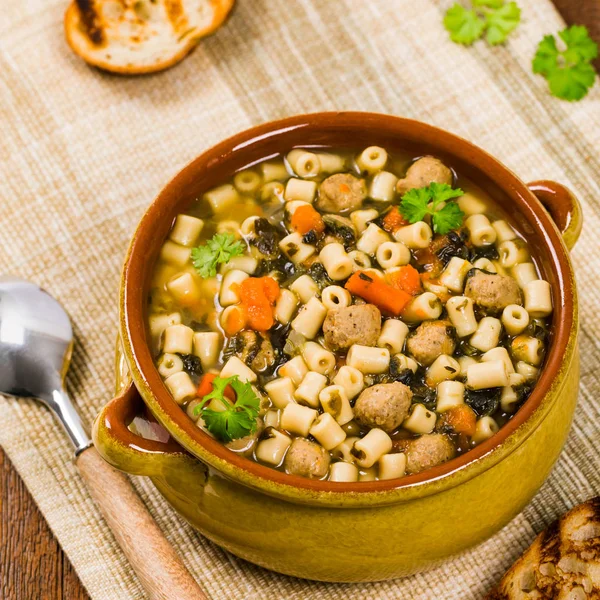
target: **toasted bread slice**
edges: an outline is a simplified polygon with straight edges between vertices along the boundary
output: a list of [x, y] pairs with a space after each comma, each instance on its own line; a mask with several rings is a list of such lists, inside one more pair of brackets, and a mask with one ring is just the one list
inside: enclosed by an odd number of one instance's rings
[[488, 595], [487, 600], [594, 600], [600, 599], [600, 497], [596, 497], [574, 508], [552, 524], [535, 539], [533, 543], [504, 576], [496, 589]]
[[74, 52], [90, 64], [111, 72], [126, 74], [138, 74], [156, 72], [167, 68], [179, 62], [192, 50], [201, 38], [213, 32], [223, 23], [233, 6], [235, 0], [74, 0], [65, 13], [65, 32], [67, 41]]

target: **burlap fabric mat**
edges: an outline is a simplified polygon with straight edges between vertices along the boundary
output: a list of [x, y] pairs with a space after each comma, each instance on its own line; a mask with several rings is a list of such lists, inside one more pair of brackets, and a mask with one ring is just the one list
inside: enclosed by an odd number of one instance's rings
[[[68, 51], [61, 32], [65, 0], [4, 0], [0, 17], [0, 269], [36, 281], [63, 301], [73, 320], [78, 343], [67, 385], [88, 422], [111, 396], [118, 279], [124, 251], [137, 220], [157, 192], [183, 165], [212, 144], [251, 125], [297, 113], [339, 109], [376, 111], [420, 119], [444, 127], [477, 143], [513, 168], [525, 181], [550, 177], [575, 189], [584, 205], [586, 225], [573, 255], [577, 271], [582, 316], [581, 337], [582, 362], [580, 402], [566, 448], [547, 483], [529, 506], [494, 538], [433, 571], [401, 581], [361, 585], [329, 585], [292, 579], [257, 568], [218, 549], [180, 520], [146, 479], [135, 479], [136, 488], [196, 578], [214, 599], [319, 599], [480, 598], [545, 525], [562, 512], [600, 490], [600, 378], [600, 327], [598, 294], [600, 210], [600, 85], [581, 103], [569, 104], [548, 96], [544, 80], [532, 74], [530, 63], [537, 43], [544, 34], [565, 27], [550, 1], [522, 1], [523, 21], [506, 46], [492, 49], [482, 42], [469, 50], [450, 43], [441, 23], [449, 1], [416, 0], [241, 0], [228, 24], [179, 66], [162, 74], [140, 78], [113, 77], [89, 68]], [[69, 444], [48, 413], [34, 403], [0, 398], [0, 442], [26, 483], [93, 599], [120, 600], [144, 598], [141, 588], [76, 473]]]

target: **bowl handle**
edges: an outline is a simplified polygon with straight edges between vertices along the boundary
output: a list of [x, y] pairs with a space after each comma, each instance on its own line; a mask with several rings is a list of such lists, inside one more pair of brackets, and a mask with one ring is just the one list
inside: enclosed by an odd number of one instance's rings
[[568, 188], [561, 184], [550, 180], [540, 180], [526, 184], [529, 189], [549, 212], [553, 220], [561, 233], [566, 246], [570, 250], [573, 248], [581, 232], [583, 220], [583, 216], [581, 206], [577, 198]]
[[134, 433], [128, 427], [136, 415], [143, 402], [135, 386], [131, 382], [123, 391], [103, 408], [94, 422], [92, 436], [97, 450], [106, 461], [118, 469], [134, 475], [155, 476], [163, 476], [173, 469], [196, 469], [204, 473], [206, 469], [205, 465], [196, 460], [172, 439], [161, 441], [148, 439]]

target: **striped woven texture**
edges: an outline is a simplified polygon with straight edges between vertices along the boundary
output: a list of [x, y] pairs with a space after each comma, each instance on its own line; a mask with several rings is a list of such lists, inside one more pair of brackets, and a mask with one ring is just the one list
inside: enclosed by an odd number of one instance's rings
[[[441, 21], [450, 1], [427, 0], [240, 0], [228, 24], [177, 67], [159, 75], [136, 78], [114, 77], [89, 68], [68, 50], [61, 31], [65, 0], [3, 0], [0, 21], [0, 269], [38, 282], [63, 302], [75, 323], [76, 349], [67, 385], [84, 416], [90, 423], [113, 389], [113, 353], [116, 330], [118, 278], [124, 252], [136, 222], [157, 192], [184, 164], [214, 143], [251, 125], [301, 112], [342, 109], [375, 111], [419, 119], [460, 134], [492, 153], [527, 180], [552, 178], [575, 189], [584, 207], [586, 227], [573, 253], [580, 293], [582, 365], [580, 399], [573, 427], [562, 456], [544, 487], [522, 513], [493, 538], [430, 572], [399, 581], [349, 586], [307, 582], [270, 573], [231, 556], [198, 535], [172, 511], [148, 480], [137, 478], [133, 484], [195, 577], [213, 599], [456, 599], [481, 598], [538, 533], [557, 516], [600, 490], [600, 345], [598, 282], [600, 259], [600, 84], [581, 103], [569, 104], [550, 97], [543, 79], [531, 73], [531, 58], [542, 35], [565, 27], [549, 0], [523, 0], [523, 21], [504, 47], [491, 48], [482, 42], [468, 49], [450, 43]], [[25, 482], [94, 600], [144, 599], [144, 593], [76, 473], [69, 444], [49, 413], [33, 402], [0, 398], [0, 442]]]

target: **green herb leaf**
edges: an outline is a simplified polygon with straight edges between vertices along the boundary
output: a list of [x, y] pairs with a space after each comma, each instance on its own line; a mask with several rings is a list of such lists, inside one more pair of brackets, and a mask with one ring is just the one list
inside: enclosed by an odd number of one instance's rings
[[232, 258], [236, 256], [242, 255], [244, 250], [243, 245], [240, 241], [236, 241], [232, 233], [217, 233], [204, 245], [192, 249], [191, 256], [192, 262], [195, 269], [202, 278], [215, 277], [218, 265], [226, 263]]
[[532, 65], [534, 73], [543, 75], [548, 81], [551, 94], [559, 98], [571, 101], [581, 100], [595, 84], [596, 73], [591, 63], [598, 55], [598, 45], [589, 37], [587, 29], [583, 26], [574, 25], [562, 31], [558, 35], [567, 47], [563, 51], [558, 48], [555, 37], [551, 35], [546, 35], [539, 44]]
[[473, 7], [480, 7], [499, 8], [503, 6], [505, 0], [473, 0]]
[[504, 42], [508, 36], [519, 24], [521, 15], [521, 10], [515, 2], [511, 2], [499, 8], [495, 11], [491, 11], [487, 17], [487, 23], [486, 40], [492, 45], [496, 45]]
[[[256, 422], [261, 402], [254, 392], [250, 384], [241, 382], [237, 375], [227, 378], [215, 377], [212, 383], [214, 388], [209, 394], [205, 395], [201, 401], [194, 409], [194, 415], [202, 418], [208, 431], [225, 443], [248, 435], [256, 430]], [[223, 412], [204, 407], [213, 399], [220, 401], [224, 407]], [[230, 402], [224, 395], [225, 389], [229, 384], [237, 395], [234, 403]]]
[[485, 28], [485, 21], [477, 15], [475, 11], [466, 9], [457, 3], [448, 9], [444, 18], [444, 26], [449, 31], [451, 40], [456, 43], [470, 45], [475, 41], [481, 37]]
[[[439, 184], [434, 182], [425, 187], [412, 189], [403, 194], [400, 206], [400, 211], [403, 217], [411, 223], [415, 223], [424, 219], [425, 215], [431, 215], [434, 232], [443, 235], [454, 229], [459, 228], [462, 224], [464, 214], [458, 205], [450, 200], [460, 196], [464, 193], [460, 188], [454, 189], [446, 184]], [[442, 203], [445, 203], [443, 207], [439, 208]]]

